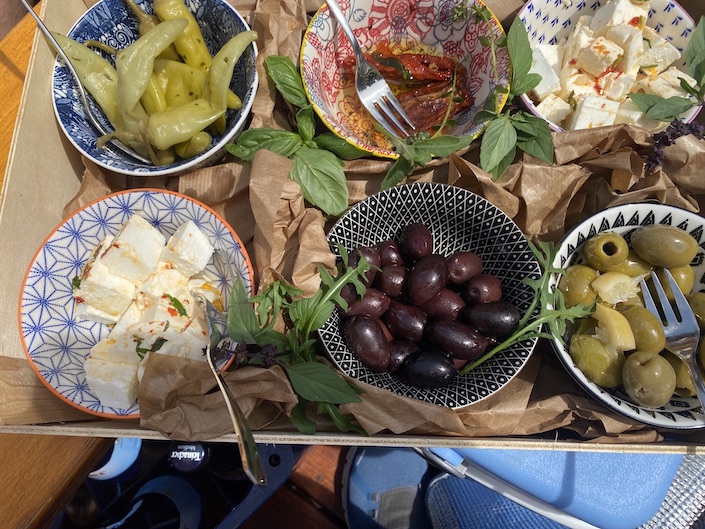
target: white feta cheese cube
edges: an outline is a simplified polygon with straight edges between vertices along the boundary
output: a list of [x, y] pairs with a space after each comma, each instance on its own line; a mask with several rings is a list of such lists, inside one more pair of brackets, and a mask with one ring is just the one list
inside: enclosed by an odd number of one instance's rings
[[139, 287], [139, 291], [143, 294], [153, 297], [160, 297], [167, 293], [174, 296], [178, 296], [185, 292], [189, 281], [189, 277], [174, 267], [172, 263], [161, 261], [156, 271]]
[[143, 218], [138, 215], [132, 215], [124, 225], [111, 244], [104, 252], [102, 258], [104, 264], [110, 268], [111, 273], [129, 280], [138, 285], [148, 278], [157, 268], [166, 239], [156, 228]]
[[632, 75], [617, 71], [611, 71], [613, 72], [608, 72], [601, 77], [602, 87], [602, 95], [615, 101], [623, 102], [631, 91], [636, 81], [636, 75]]
[[619, 106], [619, 103], [603, 97], [591, 96], [585, 96], [577, 101], [575, 110], [568, 121], [568, 130], [575, 130], [592, 128], [610, 125], [614, 124]]
[[647, 117], [632, 100], [629, 98], [620, 104], [615, 120], [615, 124], [628, 124], [644, 128], [649, 131], [657, 130], [664, 123]]
[[546, 98], [549, 94], [555, 93], [559, 91], [561, 87], [559, 78], [540, 50], [536, 49], [533, 52], [532, 67], [531, 65], [530, 73], [538, 74], [541, 78], [537, 86], [532, 89], [531, 94], [534, 99], [541, 101]]
[[661, 96], [659, 97], [667, 98], [675, 96], [680, 97], [686, 97], [687, 95], [685, 91], [678, 85], [674, 86], [669, 80], [661, 75], [656, 75], [654, 76], [646, 77], [639, 80], [634, 84], [633, 92], [636, 93], [641, 92]]
[[594, 40], [578, 54], [576, 65], [579, 68], [597, 77], [603, 74], [617, 62], [623, 55], [623, 50], [621, 47], [604, 37], [600, 36]]
[[542, 44], [537, 45], [534, 49], [539, 51], [544, 57], [555, 73], [557, 75], [559, 75], [561, 70], [563, 61], [564, 49], [562, 46], [551, 44]]
[[567, 116], [572, 112], [572, 108], [567, 102], [553, 94], [549, 94], [543, 101], [536, 106], [537, 111], [547, 120], [557, 125], [561, 125]]
[[599, 95], [600, 86], [595, 77], [575, 67], [564, 68], [561, 74], [561, 90], [558, 96], [566, 101], [577, 100], [582, 97], [591, 95], [595, 96]]
[[594, 14], [589, 28], [597, 35], [604, 35], [611, 28], [622, 24], [626, 24], [642, 30], [645, 26], [648, 14], [648, 6], [637, 5], [628, 0], [608, 0], [605, 5], [599, 8]]
[[181, 334], [186, 343], [186, 357], [196, 360], [205, 360], [205, 349], [209, 343], [210, 336], [205, 319], [192, 318], [188, 325], [183, 329]]
[[655, 75], [661, 72], [681, 57], [680, 52], [669, 41], [662, 37], [652, 28], [648, 26], [644, 28], [642, 39], [643, 39], [643, 52], [640, 61], [640, 68], [646, 75], [651, 76]]
[[143, 309], [137, 302], [133, 301], [126, 309], [112, 328], [110, 332], [111, 336], [117, 336], [125, 333], [130, 326], [133, 325], [141, 320]]
[[199, 229], [193, 221], [188, 220], [178, 228], [174, 234], [172, 235], [162, 253], [162, 260], [172, 264], [178, 270], [187, 276], [191, 276], [198, 273], [204, 269], [213, 253], [214, 249], [206, 235]]
[[[188, 283], [186, 291], [190, 293], [196, 291], [202, 295], [212, 303], [219, 304], [221, 293], [218, 287], [216, 280], [203, 274], [201, 274], [191, 278]], [[197, 302], [196, 306], [201, 307]]]
[[89, 357], [84, 363], [84, 368], [86, 375], [86, 381], [91, 390], [100, 401], [103, 406], [119, 409], [125, 409], [130, 407], [135, 403], [138, 393], [137, 364], [126, 364], [97, 358]]
[[563, 59], [563, 69], [575, 67], [577, 62], [577, 58], [581, 51], [587, 47], [594, 39], [594, 35], [590, 28], [585, 26], [577, 26], [569, 35], [564, 46]]
[[681, 88], [681, 79], [683, 79], [686, 83], [694, 88], [697, 84], [696, 80], [691, 76], [675, 67], [670, 67], [659, 74], [660, 78], [679, 90], [683, 93], [683, 97], [686, 97], [687, 92]]
[[642, 31], [634, 27], [627, 24], [621, 24], [608, 30], [605, 37], [622, 48], [623, 52], [622, 59], [613, 67], [618, 71], [623, 72], [629, 75], [636, 75], [639, 71], [643, 49]]

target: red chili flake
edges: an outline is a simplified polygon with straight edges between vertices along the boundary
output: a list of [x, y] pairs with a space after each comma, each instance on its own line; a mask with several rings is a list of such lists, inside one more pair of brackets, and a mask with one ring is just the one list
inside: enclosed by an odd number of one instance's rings
[[628, 25], [635, 27], [639, 27], [641, 23], [641, 16], [634, 16], [633, 18], [629, 20]]
[[569, 65], [573, 66], [577, 64], [577, 58], [571, 58], [569, 61]]

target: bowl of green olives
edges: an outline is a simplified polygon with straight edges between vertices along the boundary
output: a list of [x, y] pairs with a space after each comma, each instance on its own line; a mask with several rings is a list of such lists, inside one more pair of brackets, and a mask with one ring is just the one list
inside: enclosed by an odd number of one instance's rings
[[534, 291], [523, 280], [541, 278], [541, 269], [522, 231], [505, 213], [482, 197], [462, 188], [438, 183], [410, 183], [381, 191], [354, 205], [333, 225], [328, 235], [331, 250], [338, 255], [347, 254], [347, 267], [362, 255], [372, 266], [364, 279], [366, 287], [362, 297], [355, 292], [340, 292], [347, 306], [337, 308], [319, 331], [319, 336], [330, 358], [340, 371], [352, 378], [406, 397], [456, 409], [482, 400], [504, 387], [525, 365], [534, 349], [537, 339], [516, 342], [475, 367], [463, 370], [464, 366], [516, 328], [521, 317], [533, 307]]
[[[685, 294], [701, 325], [705, 330], [705, 218], [694, 212], [663, 204], [629, 204], [613, 207], [596, 214], [576, 226], [563, 239], [553, 264], [564, 272], [551, 275], [551, 287], [561, 291], [567, 308], [581, 304], [592, 309], [591, 315], [570, 324], [566, 336], [554, 336], [553, 345], [562, 363], [578, 384], [603, 405], [630, 418], [654, 427], [683, 430], [705, 428], [705, 415], [695, 395], [694, 383], [681, 360], [667, 350], [661, 321], [644, 307], [640, 283], [643, 278], [650, 284], [652, 271], [663, 278], [665, 268], [670, 271], [681, 291]], [[705, 357], [699, 357], [702, 374]]]

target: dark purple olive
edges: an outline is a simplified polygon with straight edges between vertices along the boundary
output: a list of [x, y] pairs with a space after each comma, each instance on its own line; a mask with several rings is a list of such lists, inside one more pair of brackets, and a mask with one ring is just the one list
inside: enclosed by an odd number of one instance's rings
[[447, 257], [449, 272], [449, 281], [454, 284], [460, 285], [464, 283], [474, 276], [481, 273], [483, 265], [482, 259], [476, 254], [472, 252], [457, 252]]
[[442, 350], [456, 358], [468, 360], [475, 358], [481, 354], [493, 343], [492, 339], [483, 335], [472, 327], [458, 320], [435, 320], [429, 323], [427, 330], [429, 339]]
[[382, 267], [378, 273], [376, 279], [376, 284], [378, 289], [393, 298], [398, 298], [405, 292], [406, 282], [408, 274], [408, 271], [406, 267], [402, 265], [388, 265]]
[[432, 253], [433, 247], [433, 239], [428, 227], [421, 223], [415, 223], [405, 226], [402, 230], [399, 239], [399, 245], [402, 253], [410, 259], [414, 261]]
[[451, 358], [439, 351], [419, 351], [409, 356], [396, 374], [405, 382], [418, 387], [429, 388], [434, 388], [446, 386], [456, 377], [457, 371]]
[[446, 287], [448, 280], [448, 265], [446, 259], [442, 256], [438, 254], [430, 254], [419, 259], [410, 271], [407, 283], [407, 288], [409, 300], [414, 304], [420, 305], [428, 301], [437, 295], [440, 291]]
[[379, 373], [386, 372], [389, 364], [391, 354], [389, 344], [381, 327], [376, 319], [365, 315], [356, 315], [346, 319], [344, 326], [344, 334], [346, 342], [353, 355], [372, 371]]
[[399, 246], [395, 241], [389, 240], [385, 240], [378, 244], [377, 248], [380, 258], [380, 266], [383, 267], [393, 265], [404, 265], [404, 260]]
[[517, 329], [521, 316], [520, 311], [512, 304], [506, 301], [501, 300], [492, 302], [480, 303], [466, 307], [461, 313], [461, 319], [473, 327], [486, 336], [499, 337], [510, 335]]
[[373, 282], [378, 270], [380, 266], [380, 257], [376, 248], [361, 246], [349, 254], [348, 263], [348, 267], [355, 268], [359, 264], [360, 256], [364, 256], [371, 268], [365, 273], [365, 282], [366, 286], [371, 284]]
[[445, 287], [435, 296], [428, 301], [419, 306], [430, 318], [439, 319], [457, 319], [461, 311], [466, 305], [460, 295]]
[[391, 355], [388, 368], [388, 372], [395, 373], [411, 354], [420, 350], [419, 345], [408, 340], [396, 339], [389, 343]]
[[376, 289], [368, 287], [362, 299], [359, 300], [349, 305], [348, 310], [345, 314], [346, 317], [355, 315], [364, 314], [377, 318], [381, 317], [388, 308], [390, 303], [390, 298], [384, 293]]
[[494, 301], [499, 301], [502, 297], [502, 287], [500, 279], [493, 274], [481, 273], [470, 278], [465, 284], [463, 288], [462, 297], [469, 306], [476, 303], [484, 303]]
[[352, 283], [346, 283], [342, 288], [340, 292], [341, 297], [346, 301], [349, 306], [356, 302], [360, 299], [354, 286]]
[[398, 338], [407, 339], [413, 342], [418, 342], [422, 339], [427, 320], [427, 316], [425, 312], [417, 306], [407, 305], [391, 299], [390, 306], [383, 316], [382, 319], [394, 337]]

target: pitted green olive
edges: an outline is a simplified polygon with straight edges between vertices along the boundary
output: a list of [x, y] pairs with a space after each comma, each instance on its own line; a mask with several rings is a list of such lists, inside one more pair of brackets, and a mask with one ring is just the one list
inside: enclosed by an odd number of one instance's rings
[[627, 320], [631, 328], [634, 335], [637, 350], [655, 353], [659, 353], [665, 348], [666, 342], [665, 336], [662, 324], [656, 316], [643, 306], [631, 306], [621, 312]]
[[[681, 267], [674, 267], [668, 269], [673, 277], [680, 290], [687, 296], [689, 295], [693, 288], [694, 284], [694, 269], [689, 265]], [[668, 280], [663, 269], [659, 268], [656, 273], [668, 299], [673, 301], [674, 297]]]
[[654, 266], [666, 268], [686, 266], [690, 264], [698, 252], [699, 248], [698, 243], [692, 235], [674, 226], [657, 224], [639, 227], [631, 236], [632, 249], [643, 259]]
[[624, 353], [608, 346], [593, 336], [585, 334], [574, 334], [571, 338], [569, 352], [577, 366], [589, 380], [602, 387], [609, 388], [615, 387], [621, 384], [622, 368], [625, 360]]
[[677, 356], [667, 351], [665, 351], [661, 354], [666, 358], [673, 368], [676, 375], [676, 388], [674, 392], [679, 396], [688, 397], [695, 396], [696, 392], [693, 380], [685, 363]]
[[596, 294], [591, 284], [598, 276], [597, 271], [585, 265], [573, 265], [566, 269], [565, 273], [561, 278], [559, 285], [559, 289], [563, 292], [566, 306], [572, 307], [582, 303], [586, 306], [591, 306], [595, 300]]
[[622, 369], [622, 383], [627, 394], [639, 405], [651, 408], [658, 408], [667, 404], [673, 395], [676, 387], [676, 374], [670, 363], [662, 355], [639, 351], [627, 356]]
[[611, 271], [623, 273], [631, 277], [638, 277], [650, 273], [653, 268], [654, 267], [638, 256], [634, 250], [630, 249], [629, 253], [626, 259], [611, 270]]
[[689, 295], [688, 297], [688, 301], [695, 314], [697, 320], [700, 326], [701, 330], [705, 330], [705, 292], [697, 292]]
[[619, 234], [612, 232], [603, 232], [590, 237], [586, 242], [584, 246], [583, 253], [589, 266], [599, 271], [609, 271], [623, 263], [627, 258], [629, 254], [629, 247], [627, 241]]

